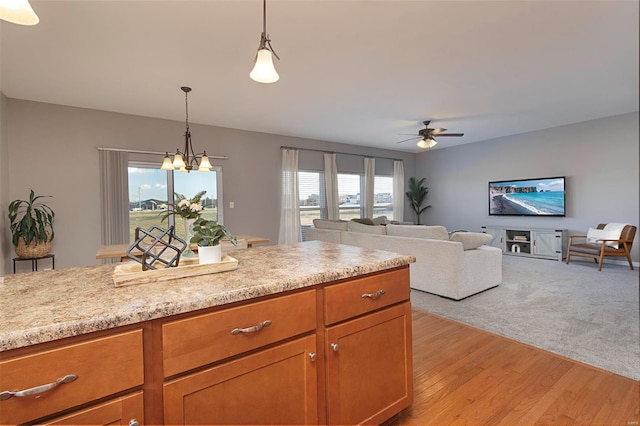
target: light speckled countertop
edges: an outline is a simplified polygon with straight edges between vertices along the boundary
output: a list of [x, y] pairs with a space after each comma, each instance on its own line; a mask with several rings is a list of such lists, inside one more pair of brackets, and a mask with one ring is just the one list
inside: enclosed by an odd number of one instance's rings
[[0, 351], [8, 350], [63, 338], [249, 299], [393, 268], [415, 262], [416, 257], [316, 241], [290, 245], [278, 245], [233, 251], [228, 253], [239, 261], [237, 270], [158, 283], [143, 284], [117, 288], [113, 285], [112, 276], [115, 265], [80, 267], [3, 276], [0, 285]]

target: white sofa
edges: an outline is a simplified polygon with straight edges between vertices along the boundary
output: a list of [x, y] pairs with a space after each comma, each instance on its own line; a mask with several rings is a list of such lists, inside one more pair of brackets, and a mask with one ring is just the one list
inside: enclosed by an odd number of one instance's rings
[[490, 241], [491, 235], [469, 232], [457, 232], [450, 236], [444, 226], [400, 225], [372, 226], [351, 222], [315, 220], [314, 226], [306, 231], [306, 240], [317, 240], [413, 255], [417, 261], [410, 266], [410, 279], [412, 288], [456, 300], [460, 300], [488, 289], [498, 286], [502, 281], [502, 253], [500, 249], [484, 245]]

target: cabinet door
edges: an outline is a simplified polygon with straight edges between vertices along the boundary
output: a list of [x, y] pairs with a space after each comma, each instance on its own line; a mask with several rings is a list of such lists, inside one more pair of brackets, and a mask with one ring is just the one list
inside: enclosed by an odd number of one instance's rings
[[306, 337], [276, 346], [164, 384], [164, 423], [197, 425], [208, 424], [317, 424], [317, 369], [321, 359], [309, 356], [316, 353], [316, 338], [314, 334]]
[[139, 392], [134, 394], [111, 401], [62, 417], [52, 420], [45, 424], [56, 425], [112, 425], [135, 426], [144, 424], [143, 399], [143, 393]]
[[409, 301], [326, 329], [327, 354], [328, 424], [350, 424], [371, 423], [380, 424], [411, 404], [413, 396], [411, 320], [411, 306]]
[[558, 257], [557, 248], [557, 240], [555, 232], [532, 232], [532, 238], [534, 242], [533, 253], [535, 255], [551, 257], [555, 258]]
[[503, 229], [491, 228], [487, 227], [484, 232], [492, 236], [492, 239], [488, 245], [498, 248], [504, 252], [505, 236], [505, 230]]

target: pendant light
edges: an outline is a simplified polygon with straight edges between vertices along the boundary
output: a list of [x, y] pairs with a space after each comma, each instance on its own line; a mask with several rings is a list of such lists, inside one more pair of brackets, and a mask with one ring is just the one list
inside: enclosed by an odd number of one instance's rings
[[[181, 87], [181, 89], [185, 94], [185, 107], [186, 115], [185, 122], [186, 126], [184, 147], [183, 151], [177, 150], [172, 161], [167, 151], [161, 169], [169, 171], [176, 169], [181, 172], [189, 172], [196, 168], [200, 172], [208, 172], [211, 170], [212, 166], [205, 152], [196, 155], [192, 146], [191, 136], [188, 119], [188, 94], [192, 89], [188, 87]], [[198, 156], [202, 157], [198, 161]]]
[[0, 19], [9, 22], [21, 25], [36, 25], [39, 21], [39, 19], [27, 0], [0, 0]]
[[280, 59], [271, 46], [271, 41], [266, 31], [266, 0], [263, 0], [263, 29], [259, 46], [255, 61], [255, 65], [250, 73], [250, 78], [257, 82], [264, 83], [272, 83], [279, 80], [279, 76], [273, 64], [273, 55], [279, 60]]

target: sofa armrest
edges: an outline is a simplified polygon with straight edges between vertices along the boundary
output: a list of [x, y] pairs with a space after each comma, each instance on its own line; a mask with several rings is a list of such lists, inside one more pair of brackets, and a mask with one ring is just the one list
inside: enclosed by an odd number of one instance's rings
[[315, 240], [338, 244], [342, 243], [341, 242], [341, 235], [343, 231], [328, 229], [321, 229], [313, 227], [306, 230], [306, 240], [311, 241]]

